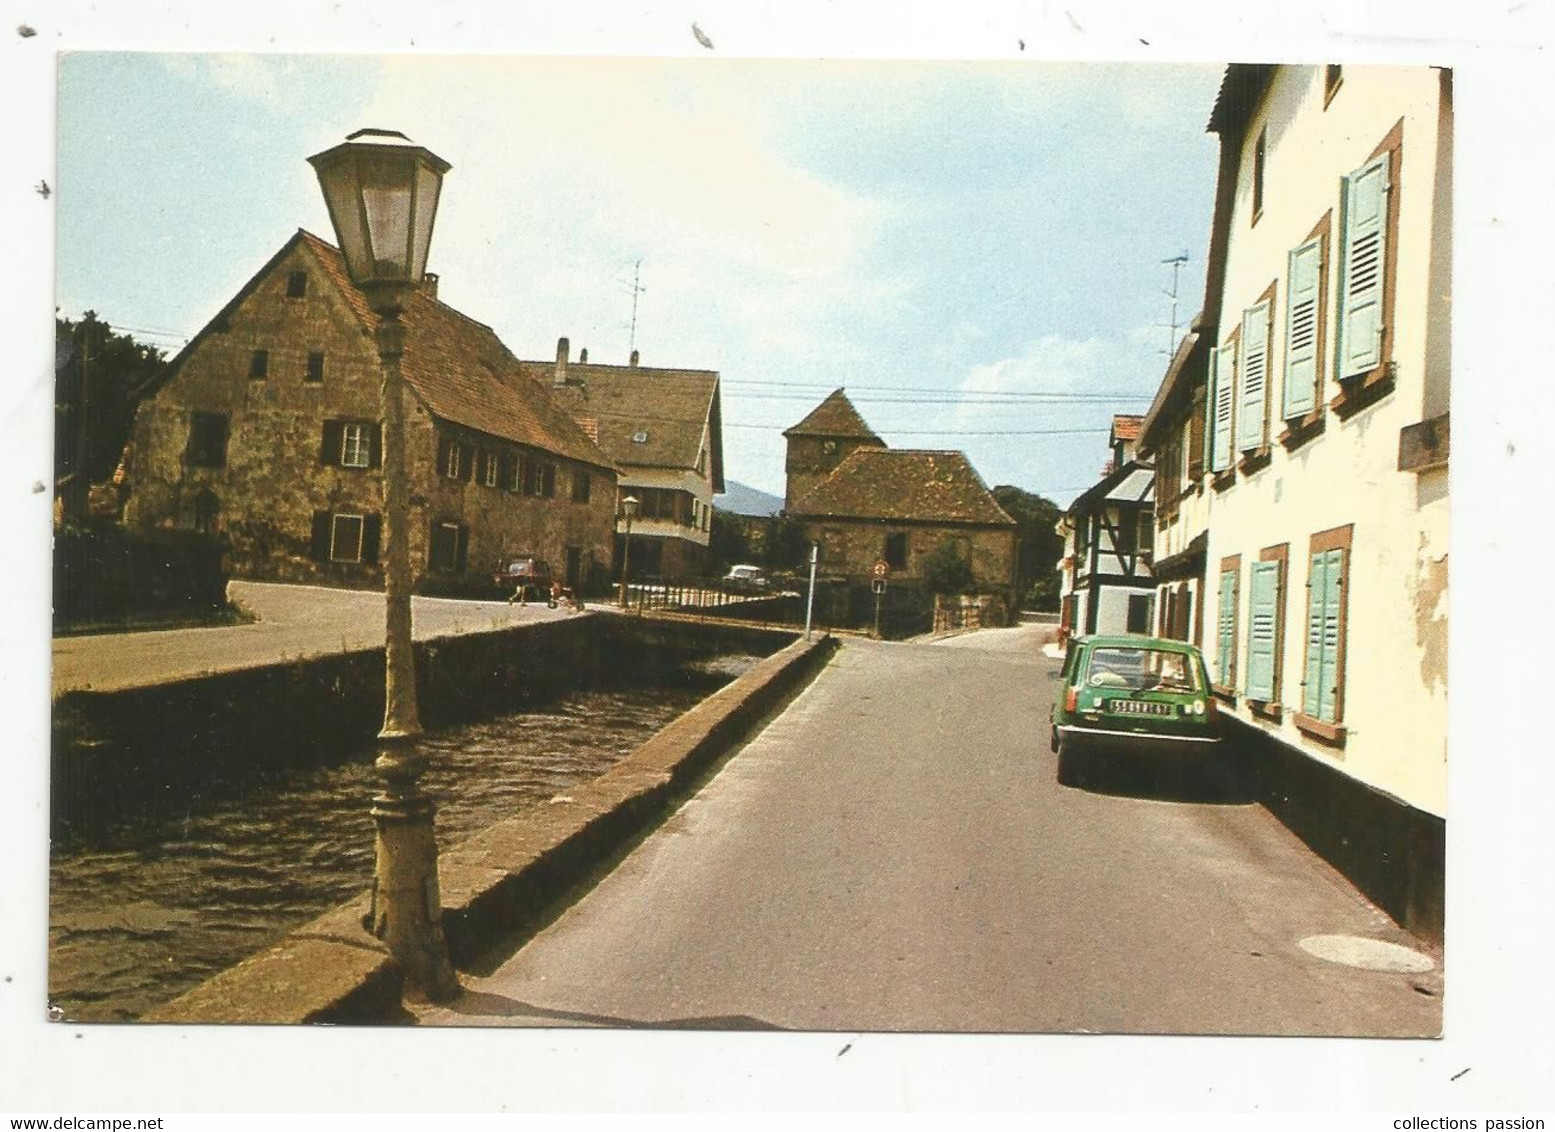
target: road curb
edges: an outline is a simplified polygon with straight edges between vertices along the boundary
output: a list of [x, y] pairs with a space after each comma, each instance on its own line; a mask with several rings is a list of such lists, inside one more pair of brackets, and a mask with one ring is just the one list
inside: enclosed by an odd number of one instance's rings
[[[819, 668], [838, 646], [833, 637], [791, 643], [662, 729], [605, 774], [475, 835], [441, 854], [439, 878], [447, 939], [456, 965], [467, 965], [498, 943], [541, 926], [563, 899], [592, 879], [639, 836], [656, 826], [709, 769], [746, 737], [765, 715]], [[232, 1023], [269, 1024], [389, 1022], [404, 1019], [402, 975], [380, 941], [365, 929], [370, 898], [365, 894], [301, 927], [273, 945], [141, 1017], [146, 1022], [188, 1024]]]

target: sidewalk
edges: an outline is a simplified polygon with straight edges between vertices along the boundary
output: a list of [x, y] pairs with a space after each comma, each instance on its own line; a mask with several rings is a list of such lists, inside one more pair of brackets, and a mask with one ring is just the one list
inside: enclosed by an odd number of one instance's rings
[[[235, 581], [229, 583], [228, 596], [258, 618], [250, 624], [59, 638], [52, 642], [52, 695], [77, 690], [122, 690], [218, 672], [233, 671], [306, 658], [382, 647], [384, 636], [384, 598], [380, 592]], [[412, 602], [414, 638], [418, 640], [494, 630], [573, 615], [568, 610], [534, 602], [522, 607], [499, 602], [414, 597]]]

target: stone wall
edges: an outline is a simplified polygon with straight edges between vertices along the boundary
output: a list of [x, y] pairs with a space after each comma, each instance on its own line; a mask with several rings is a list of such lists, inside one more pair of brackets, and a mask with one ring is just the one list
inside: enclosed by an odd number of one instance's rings
[[1009, 595], [1013, 582], [1016, 543], [1014, 528], [983, 528], [967, 526], [920, 524], [894, 524], [874, 521], [812, 520], [805, 522], [806, 539], [821, 543], [820, 572], [829, 577], [868, 578], [876, 561], [883, 558], [888, 533], [905, 533], [907, 537], [907, 568], [891, 570], [891, 584], [920, 585], [923, 560], [946, 539], [961, 540], [970, 558], [976, 590]]

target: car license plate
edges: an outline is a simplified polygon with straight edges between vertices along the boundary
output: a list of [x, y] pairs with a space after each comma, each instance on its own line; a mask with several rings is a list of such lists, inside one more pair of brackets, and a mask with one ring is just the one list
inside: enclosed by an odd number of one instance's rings
[[1127, 699], [1112, 699], [1108, 705], [1109, 712], [1117, 714], [1171, 717], [1174, 713], [1173, 704], [1150, 701]]

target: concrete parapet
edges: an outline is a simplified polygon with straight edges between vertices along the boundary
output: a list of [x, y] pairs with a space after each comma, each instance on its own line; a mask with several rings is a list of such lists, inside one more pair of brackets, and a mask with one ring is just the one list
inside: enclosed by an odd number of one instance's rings
[[[637, 838], [655, 826], [719, 759], [726, 755], [833, 653], [837, 641], [825, 637], [791, 643], [665, 727], [604, 775], [480, 833], [441, 854], [439, 877], [446, 935], [456, 965], [466, 967], [496, 945], [541, 927], [567, 896], [602, 874]], [[304, 926], [269, 948], [142, 1017], [143, 1021], [192, 1024], [218, 1023], [391, 1022], [402, 1018], [400, 973], [380, 942], [365, 930], [369, 899], [366, 894]]]

